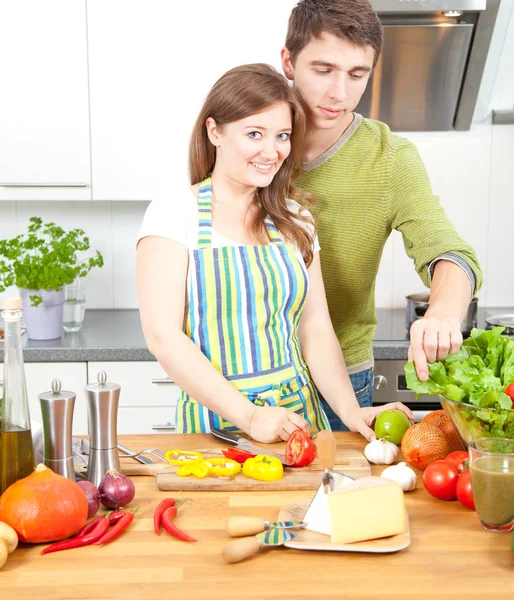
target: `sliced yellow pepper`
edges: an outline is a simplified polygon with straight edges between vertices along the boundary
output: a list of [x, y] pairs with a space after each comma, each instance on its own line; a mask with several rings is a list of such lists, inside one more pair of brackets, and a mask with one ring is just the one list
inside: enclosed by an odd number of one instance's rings
[[203, 478], [207, 476], [209, 472], [209, 467], [203, 461], [183, 465], [178, 468], [176, 473], [180, 476], [184, 476], [193, 475], [199, 478]]
[[228, 459], [224, 457], [220, 458], [208, 458], [203, 461], [204, 464], [208, 466], [209, 474], [216, 476], [233, 476], [241, 472], [241, 464], [233, 460]]
[[165, 453], [165, 457], [166, 461], [172, 464], [178, 465], [191, 464], [200, 462], [204, 459], [203, 455], [199, 452], [184, 450], [169, 450]]
[[284, 473], [282, 464], [278, 458], [263, 455], [257, 455], [256, 457], [247, 459], [243, 466], [243, 475], [257, 480], [266, 481], [275, 481], [281, 479]]

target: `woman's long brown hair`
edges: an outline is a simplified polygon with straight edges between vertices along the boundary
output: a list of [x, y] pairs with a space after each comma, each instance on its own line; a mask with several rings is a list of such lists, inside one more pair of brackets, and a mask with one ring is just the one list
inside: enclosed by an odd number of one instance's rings
[[[263, 111], [283, 101], [290, 106], [292, 119], [291, 151], [269, 186], [257, 189], [254, 201], [259, 207], [251, 224], [254, 235], [262, 244], [269, 241], [265, 228], [264, 221], [268, 214], [282, 235], [297, 246], [301, 252], [307, 266], [312, 262], [313, 254], [312, 244], [315, 233], [315, 221], [297, 213], [293, 214], [287, 207], [286, 198], [292, 198], [299, 201], [304, 205], [310, 202], [310, 195], [293, 187], [292, 182], [301, 172], [302, 148], [306, 124], [305, 114], [298, 94], [274, 68], [265, 64], [250, 64], [237, 67], [226, 72], [215, 84], [210, 91], [196, 121], [190, 141], [189, 156], [190, 185], [200, 183], [213, 171], [216, 157], [215, 150], [208, 137], [206, 125], [206, 120], [210, 117], [215, 121], [218, 128]], [[313, 227], [304, 227], [296, 221], [304, 221]]]

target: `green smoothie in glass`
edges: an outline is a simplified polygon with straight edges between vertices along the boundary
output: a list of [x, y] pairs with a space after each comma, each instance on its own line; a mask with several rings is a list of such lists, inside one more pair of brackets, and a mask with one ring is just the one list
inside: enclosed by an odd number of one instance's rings
[[472, 491], [478, 517], [481, 521], [484, 528], [490, 531], [509, 531], [514, 529], [514, 445], [512, 441], [501, 438], [482, 438], [471, 442], [469, 447]]

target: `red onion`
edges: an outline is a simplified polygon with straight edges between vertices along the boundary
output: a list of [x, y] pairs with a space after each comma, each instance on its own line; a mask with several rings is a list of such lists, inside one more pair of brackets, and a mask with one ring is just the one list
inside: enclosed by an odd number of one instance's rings
[[87, 499], [88, 503], [88, 513], [87, 518], [94, 516], [97, 512], [99, 508], [100, 504], [100, 496], [99, 491], [94, 484], [86, 480], [82, 480], [77, 482], [77, 483], [84, 493]]
[[135, 493], [135, 486], [130, 478], [114, 469], [110, 469], [104, 476], [98, 489], [100, 494], [101, 502], [105, 507], [116, 510], [127, 505], [133, 500]]

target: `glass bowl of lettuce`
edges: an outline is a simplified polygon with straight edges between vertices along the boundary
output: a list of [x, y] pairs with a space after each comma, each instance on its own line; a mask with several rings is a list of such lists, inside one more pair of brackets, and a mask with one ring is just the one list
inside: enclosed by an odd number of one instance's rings
[[443, 408], [455, 427], [463, 441], [467, 444], [473, 439], [484, 437], [499, 437], [514, 438], [514, 416], [513, 401], [504, 391], [507, 386], [514, 381], [514, 339], [503, 336], [504, 327], [496, 327], [490, 330], [473, 329], [457, 354], [449, 355], [446, 360], [429, 364], [429, 380], [422, 382], [418, 378], [412, 361], [405, 365], [407, 387], [419, 396], [423, 394], [438, 395]]

